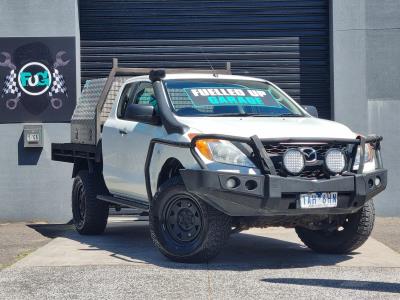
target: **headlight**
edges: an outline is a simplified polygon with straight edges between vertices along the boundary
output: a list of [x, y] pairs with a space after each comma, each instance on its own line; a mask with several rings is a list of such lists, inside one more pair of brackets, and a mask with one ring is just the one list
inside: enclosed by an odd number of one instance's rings
[[286, 170], [290, 173], [294, 175], [298, 175], [304, 169], [305, 165], [305, 160], [304, 156], [302, 152], [296, 149], [288, 149], [283, 155], [283, 164]]
[[[375, 170], [376, 168], [376, 162], [375, 155], [376, 157], [375, 151], [371, 145], [366, 143], [365, 147], [364, 160], [364, 164], [363, 173], [367, 173]], [[360, 155], [361, 149], [359, 145], [357, 151], [357, 152], [353, 168], [355, 171], [359, 169], [360, 159], [361, 153]]]
[[241, 151], [234, 145], [231, 142], [222, 140], [214, 139], [206, 139], [202, 140], [196, 140], [196, 149], [207, 159], [211, 161], [242, 166], [254, 168], [255, 166], [251, 160]]
[[336, 174], [341, 173], [344, 169], [346, 165], [346, 159], [344, 153], [338, 149], [331, 149], [326, 152], [325, 157], [325, 164], [327, 168], [331, 173]]

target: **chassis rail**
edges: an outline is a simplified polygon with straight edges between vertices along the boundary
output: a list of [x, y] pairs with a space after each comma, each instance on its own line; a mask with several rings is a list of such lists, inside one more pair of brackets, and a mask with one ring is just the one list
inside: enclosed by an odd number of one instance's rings
[[77, 159], [83, 159], [92, 160], [96, 162], [101, 162], [101, 144], [95, 145], [84, 144], [68, 143], [52, 143], [52, 160], [64, 162], [75, 163]]

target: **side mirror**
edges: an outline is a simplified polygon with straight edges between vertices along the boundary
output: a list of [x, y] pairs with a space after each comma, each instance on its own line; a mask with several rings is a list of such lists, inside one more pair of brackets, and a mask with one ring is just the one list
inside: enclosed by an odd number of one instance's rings
[[306, 105], [301, 106], [312, 116], [316, 118], [318, 118], [318, 112], [316, 107], [314, 106]]
[[156, 114], [156, 112], [155, 108], [151, 105], [133, 104], [129, 104], [126, 110], [124, 115], [124, 119], [139, 122], [146, 123], [154, 125], [160, 125], [161, 121], [160, 117]]

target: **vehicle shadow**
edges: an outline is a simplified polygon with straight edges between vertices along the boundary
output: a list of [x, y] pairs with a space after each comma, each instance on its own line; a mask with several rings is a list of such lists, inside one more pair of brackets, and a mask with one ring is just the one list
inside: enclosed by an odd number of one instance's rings
[[145, 263], [167, 268], [186, 269], [200, 269], [223, 270], [242, 271], [265, 268], [270, 269], [293, 268], [302, 268], [318, 266], [330, 266], [351, 259], [350, 255], [325, 255], [314, 253], [301, 244], [278, 239], [250, 234], [245, 232], [232, 235], [227, 245], [216, 258], [206, 264], [184, 264], [172, 262], [163, 256], [153, 245], [150, 235], [147, 220], [130, 222], [118, 222], [109, 224], [104, 234], [99, 236], [83, 236], [75, 232], [72, 225], [59, 225], [35, 224], [29, 226], [43, 235], [51, 238], [62, 237], [76, 241], [82, 244], [89, 245], [76, 250], [83, 251], [104, 251], [106, 255], [121, 260], [120, 264], [139, 263]]
[[267, 279], [261, 279], [262, 282], [279, 284], [308, 286], [323, 287], [343, 289], [359, 290], [366, 291], [386, 292], [395, 293], [400, 293], [400, 283], [376, 282], [372, 281], [352, 280], [323, 279], [307, 278], [271, 278]]

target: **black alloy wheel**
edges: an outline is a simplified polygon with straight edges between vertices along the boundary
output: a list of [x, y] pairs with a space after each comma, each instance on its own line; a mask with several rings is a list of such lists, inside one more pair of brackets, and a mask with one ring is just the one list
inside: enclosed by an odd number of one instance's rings
[[73, 211], [75, 226], [78, 228], [82, 228], [84, 224], [86, 212], [85, 213], [86, 207], [86, 202], [84, 188], [82, 182], [79, 182], [76, 187], [73, 197], [76, 199], [76, 203], [73, 207]]
[[95, 173], [90, 173], [86, 170], [81, 170], [74, 180], [72, 192], [72, 206], [73, 220], [76, 230], [81, 234], [100, 234], [104, 232], [107, 222], [109, 211], [109, 204], [103, 201], [97, 200], [97, 195], [105, 193], [105, 186], [101, 176]]
[[167, 233], [178, 243], [192, 242], [198, 238], [201, 231], [203, 227], [202, 220], [202, 216], [201, 211], [197, 203], [188, 197], [184, 195], [178, 195], [174, 197], [168, 206], [164, 208], [164, 222]]
[[223, 213], [210, 206], [199, 197], [187, 191], [180, 177], [175, 177], [162, 184], [155, 196], [150, 206], [149, 220], [151, 236], [156, 247], [169, 259], [180, 262], [187, 262], [194, 263], [205, 262], [217, 255], [223, 247], [228, 239], [231, 231], [231, 218]]
[[314, 251], [322, 253], [344, 254], [349, 253], [360, 247], [368, 239], [373, 229], [375, 217], [375, 211], [372, 198], [371, 200], [367, 201], [361, 209], [355, 213], [344, 216], [343, 221], [329, 229], [313, 230], [301, 227], [296, 227], [295, 229], [297, 234], [304, 244]]

